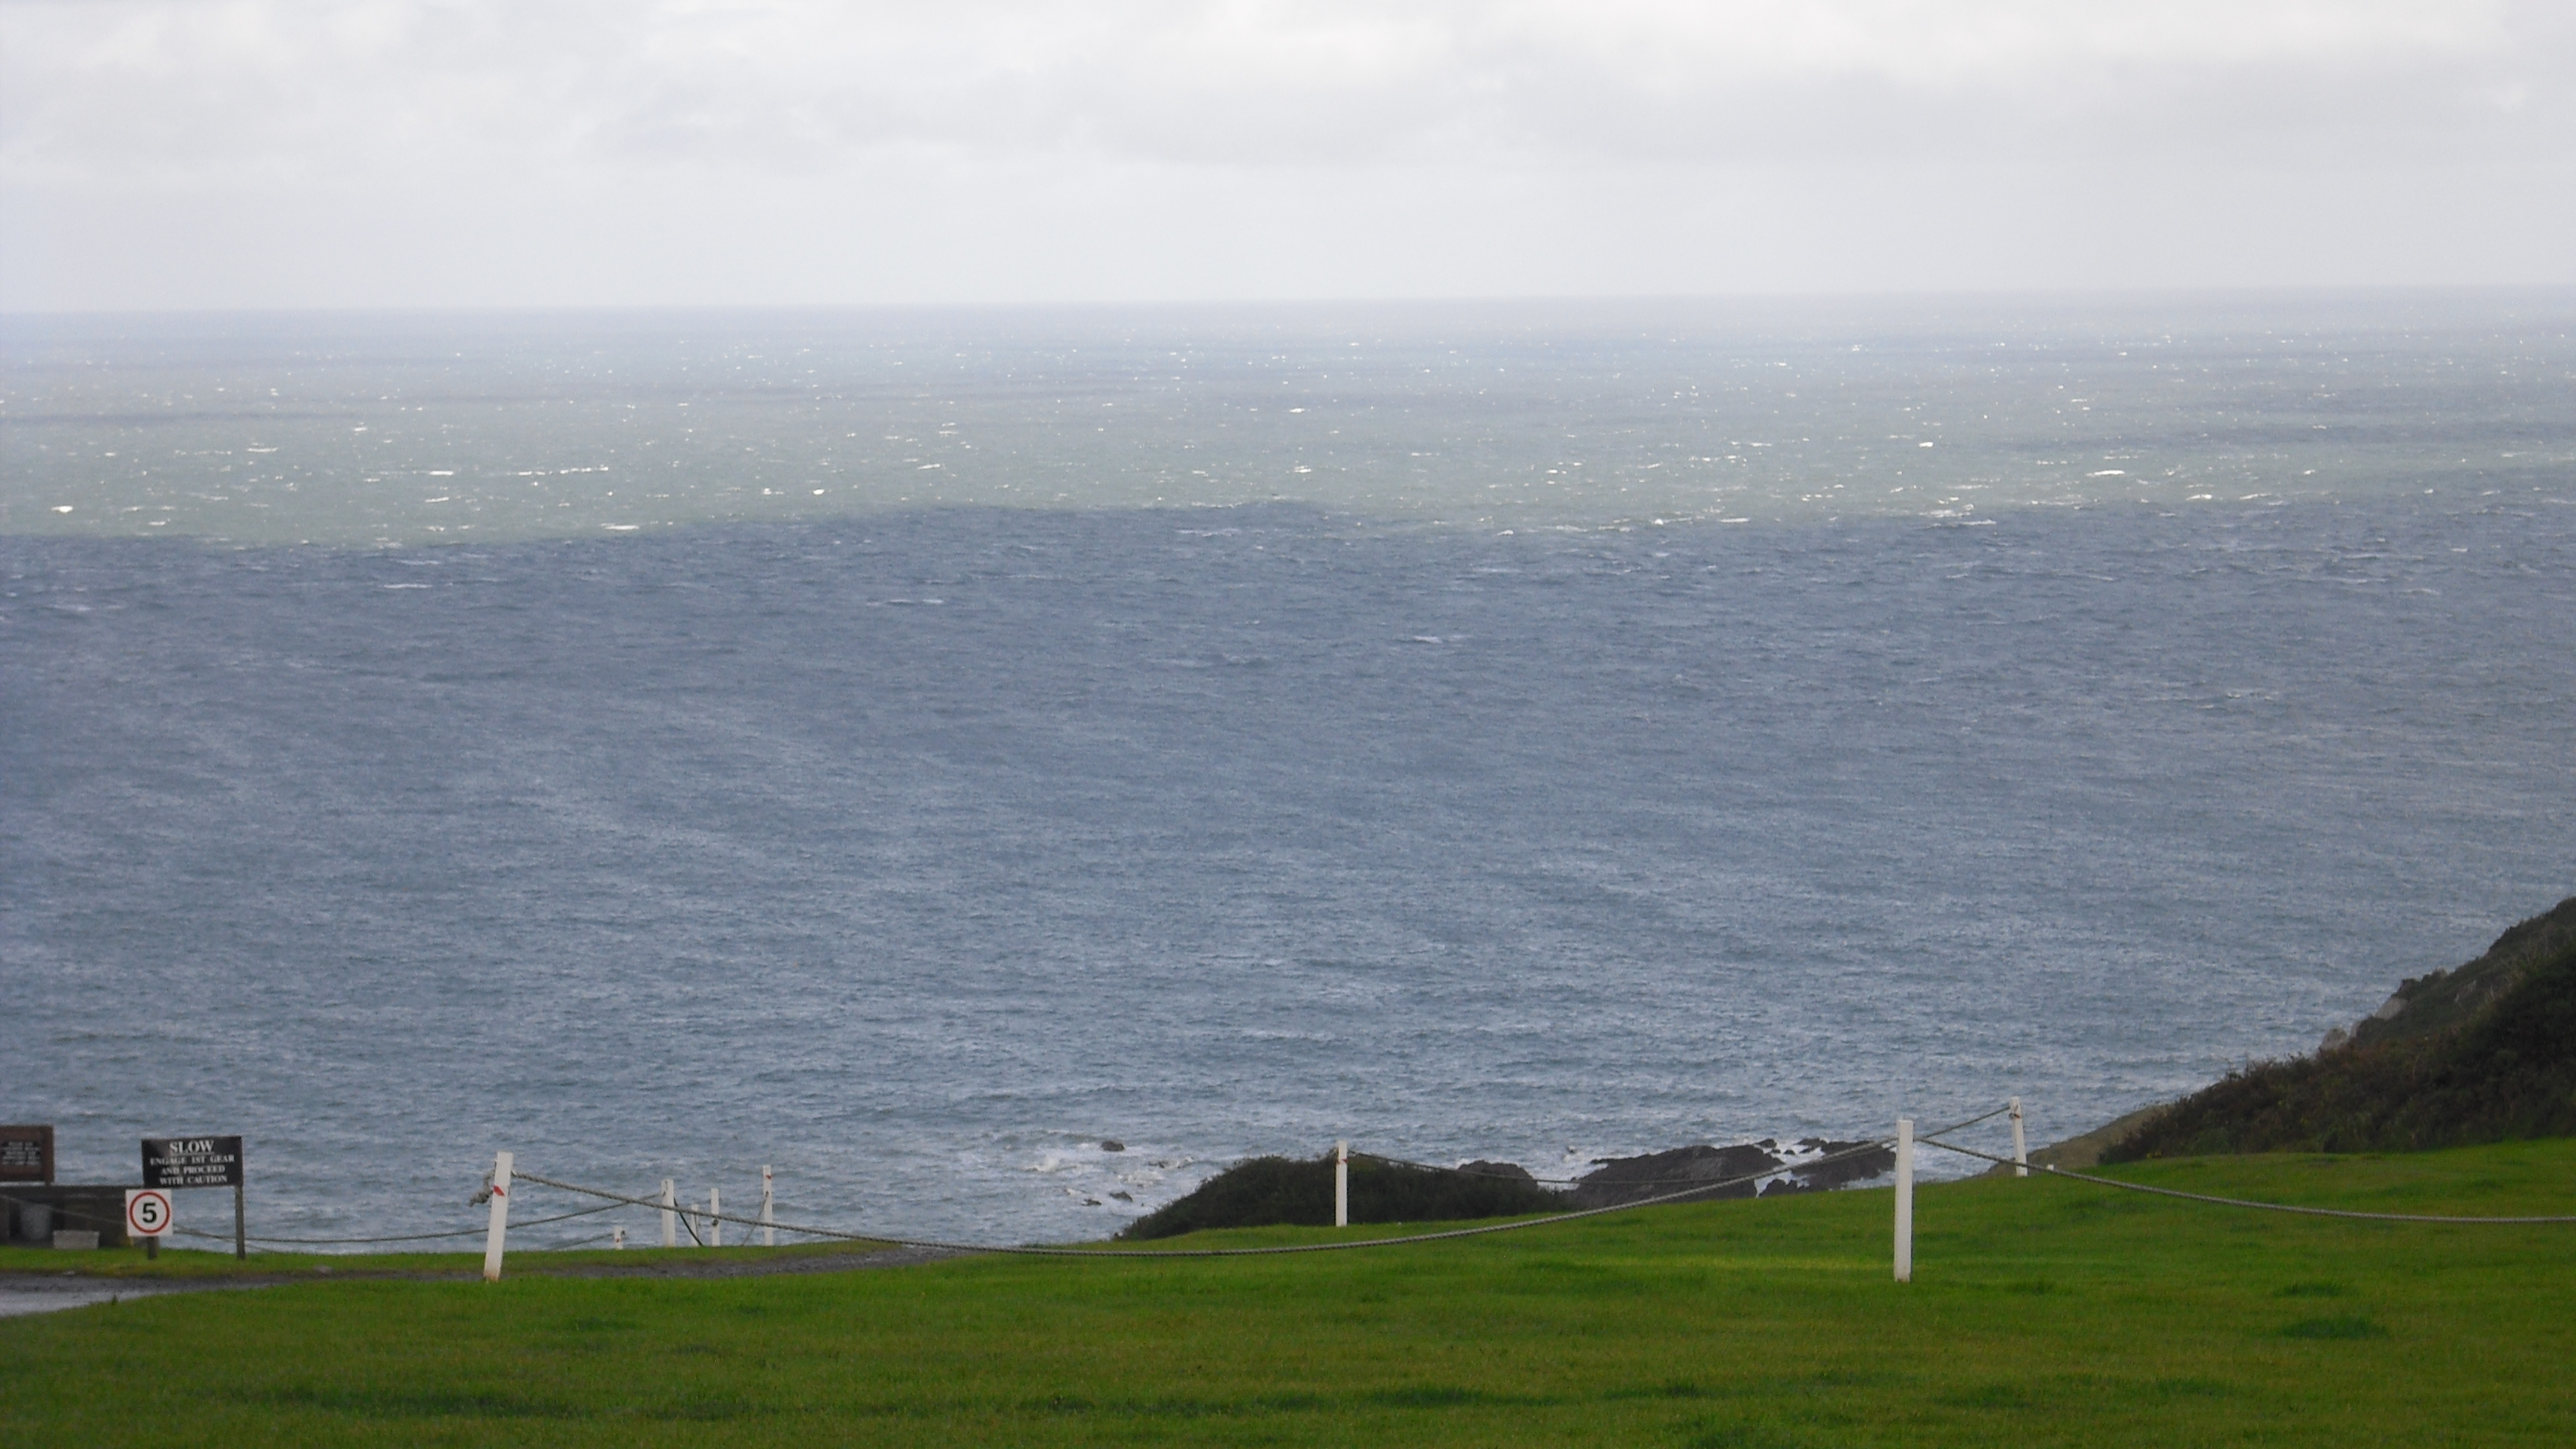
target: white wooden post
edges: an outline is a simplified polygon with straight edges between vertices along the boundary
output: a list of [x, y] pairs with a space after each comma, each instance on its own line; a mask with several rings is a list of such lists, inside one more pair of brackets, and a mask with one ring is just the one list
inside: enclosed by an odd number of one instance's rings
[[661, 1220], [662, 1246], [673, 1249], [676, 1245], [676, 1208], [675, 1185], [673, 1179], [664, 1179], [662, 1183], [662, 1197]]
[[711, 1186], [707, 1205], [708, 1219], [708, 1247], [721, 1247], [723, 1226], [720, 1215], [720, 1189]]
[[2017, 1096], [2009, 1099], [2009, 1114], [2012, 1126], [2013, 1140], [2013, 1157], [2016, 1168], [2015, 1176], [2022, 1179], [2028, 1176], [2024, 1120], [2021, 1101]]
[[616, 1250], [624, 1250], [626, 1243], [626, 1230], [622, 1225], [612, 1228], [612, 1247]]
[[487, 1282], [498, 1282], [502, 1276], [508, 1209], [508, 1201], [514, 1158], [510, 1151], [497, 1152], [492, 1176], [486, 1250], [482, 1274]]
[[1348, 1153], [1347, 1140], [1337, 1141], [1335, 1172], [1335, 1210], [1334, 1226], [1345, 1228], [1348, 1224]]
[[1895, 1151], [1894, 1279], [1898, 1282], [1910, 1282], [1913, 1256], [1913, 1119], [1898, 1119]]
[[764, 1247], [775, 1247], [774, 1211], [774, 1178], [771, 1166], [764, 1165], [762, 1171], [762, 1196], [760, 1214]]

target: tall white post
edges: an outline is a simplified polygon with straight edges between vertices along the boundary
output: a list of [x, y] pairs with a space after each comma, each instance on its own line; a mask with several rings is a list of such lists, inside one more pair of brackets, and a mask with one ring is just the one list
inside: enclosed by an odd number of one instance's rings
[[674, 1180], [665, 1178], [662, 1183], [662, 1195], [661, 1222], [662, 1244], [665, 1248], [674, 1248], [676, 1244], [676, 1201]]
[[764, 1247], [775, 1247], [774, 1210], [774, 1178], [771, 1166], [765, 1164], [762, 1169], [762, 1194], [760, 1214]]
[[2015, 1176], [2025, 1179], [2028, 1175], [2024, 1120], [2021, 1101], [2017, 1096], [2009, 1099], [2009, 1114], [2012, 1126], [2014, 1163], [2016, 1167]]
[[617, 1226], [612, 1229], [612, 1249], [623, 1251], [626, 1246], [626, 1229], [622, 1226]]
[[1334, 1199], [1334, 1226], [1345, 1228], [1348, 1224], [1348, 1148], [1345, 1140], [1337, 1142], [1336, 1153]]
[[1898, 1119], [1895, 1152], [1894, 1278], [1898, 1283], [1910, 1282], [1913, 1256], [1913, 1119]]
[[711, 1186], [707, 1205], [708, 1219], [708, 1247], [718, 1247], [722, 1246], [722, 1228], [720, 1200], [720, 1189]]
[[492, 1176], [486, 1250], [482, 1274], [487, 1282], [498, 1282], [502, 1275], [508, 1212], [508, 1202], [514, 1158], [510, 1151], [497, 1152]]

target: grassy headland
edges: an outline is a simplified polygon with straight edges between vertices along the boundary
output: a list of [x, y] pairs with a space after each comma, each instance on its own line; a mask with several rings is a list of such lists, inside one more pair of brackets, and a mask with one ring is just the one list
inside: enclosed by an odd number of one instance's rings
[[[1918, 1202], [1917, 1282], [1888, 1280], [1888, 1193], [1860, 1191], [1670, 1206], [1474, 1239], [1341, 1254], [1176, 1262], [970, 1258], [888, 1271], [709, 1280], [539, 1277], [548, 1254], [519, 1257], [506, 1282], [356, 1280], [345, 1257], [333, 1278], [256, 1291], [186, 1293], [0, 1323], [0, 1429], [22, 1443], [1065, 1444], [1820, 1444], [2564, 1443], [2576, 1438], [2576, 1311], [2576, 1226], [2459, 1227], [2322, 1220], [2210, 1208], [2040, 1177], [1933, 1185]], [[2221, 1194], [2376, 1210], [2509, 1214], [2570, 1212], [2576, 1143], [2559, 1139], [2387, 1157], [2256, 1156], [2135, 1164], [2121, 1175]], [[1337, 1230], [1284, 1227], [1191, 1235], [1173, 1246], [1324, 1241]], [[473, 1271], [471, 1255], [409, 1255], [410, 1271]]]

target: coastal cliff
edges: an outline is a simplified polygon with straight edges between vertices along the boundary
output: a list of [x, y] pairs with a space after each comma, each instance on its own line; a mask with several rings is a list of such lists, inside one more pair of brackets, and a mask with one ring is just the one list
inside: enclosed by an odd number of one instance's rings
[[2576, 896], [2513, 927], [2474, 961], [2403, 982], [2384, 1004], [2353, 1027], [2330, 1032], [2315, 1054], [2247, 1066], [2184, 1100], [2128, 1117], [2093, 1138], [2126, 1127], [2101, 1153], [2101, 1161], [2275, 1151], [2355, 1152], [2429, 1149], [2512, 1139], [2576, 1135]]

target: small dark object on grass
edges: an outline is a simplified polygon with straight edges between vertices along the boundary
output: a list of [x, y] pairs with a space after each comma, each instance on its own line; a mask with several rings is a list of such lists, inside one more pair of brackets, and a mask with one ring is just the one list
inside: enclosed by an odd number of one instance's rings
[[2339, 1297], [2348, 1295], [2349, 1290], [2340, 1284], [2312, 1281], [2291, 1283], [2275, 1290], [2274, 1297]]
[[2385, 1327], [2366, 1317], [2354, 1315], [2313, 1318], [2288, 1325], [2280, 1330], [2280, 1336], [2288, 1338], [2334, 1340], [2354, 1340], [2387, 1337], [2389, 1332]]

